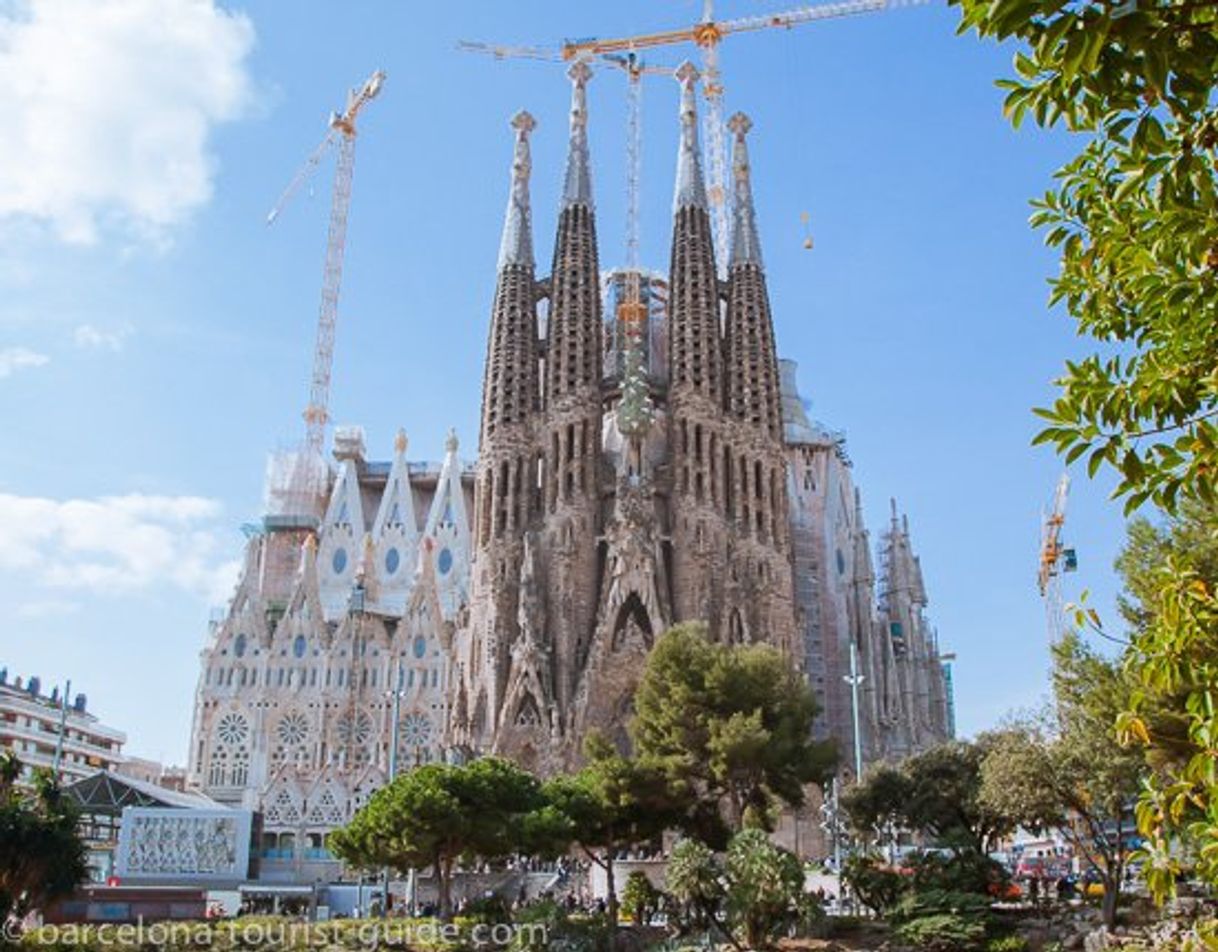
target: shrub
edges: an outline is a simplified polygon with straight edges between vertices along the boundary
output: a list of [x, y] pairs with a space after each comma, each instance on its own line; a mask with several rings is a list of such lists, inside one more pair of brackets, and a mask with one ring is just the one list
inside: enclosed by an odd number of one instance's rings
[[507, 902], [503, 897], [496, 894], [488, 895], [469, 900], [461, 910], [461, 917], [476, 923], [493, 924], [509, 922], [511, 918], [511, 912]]
[[1009, 881], [1009, 874], [1000, 864], [975, 850], [965, 850], [951, 856], [923, 853], [911, 859], [910, 864], [913, 875], [913, 887], [915, 891], [936, 890], [994, 895], [1001, 894], [1001, 890]]
[[1028, 952], [1029, 946], [1028, 940], [1022, 936], [1011, 935], [992, 938], [985, 944], [985, 952]]
[[990, 921], [990, 899], [973, 893], [936, 889], [929, 889], [924, 891], [907, 894], [890, 912], [890, 918], [895, 922], [903, 922], [934, 915], [947, 914], [960, 916], [979, 921], [987, 925]]
[[941, 913], [913, 919], [897, 927], [894, 934], [899, 941], [931, 952], [966, 952], [984, 947], [986, 927], [984, 923], [960, 915]]
[[726, 866], [728, 877], [727, 903], [729, 919], [749, 947], [762, 948], [776, 932], [797, 917], [803, 889], [803, 870], [795, 855], [774, 845], [763, 831], [747, 828], [734, 836], [727, 851]]
[[674, 846], [667, 865], [666, 886], [669, 894], [678, 906], [677, 917], [685, 929], [707, 929], [716, 914], [724, 896], [723, 870], [709, 847], [696, 839], [683, 839]]
[[896, 870], [883, 866], [877, 858], [864, 856], [851, 856], [844, 864], [842, 876], [848, 886], [865, 906], [877, 914], [884, 914], [899, 902], [909, 885], [908, 879]]
[[647, 925], [654, 914], [659, 903], [660, 893], [642, 871], [634, 871], [629, 875], [622, 894], [622, 909], [637, 925]]
[[[596, 952], [607, 947], [609, 928], [607, 918], [600, 915], [578, 913], [569, 914], [555, 902], [547, 900], [518, 910], [514, 921], [519, 928], [508, 948], [513, 952], [550, 952], [561, 949], [565, 952]], [[534, 931], [528, 926], [541, 926], [545, 928]]]

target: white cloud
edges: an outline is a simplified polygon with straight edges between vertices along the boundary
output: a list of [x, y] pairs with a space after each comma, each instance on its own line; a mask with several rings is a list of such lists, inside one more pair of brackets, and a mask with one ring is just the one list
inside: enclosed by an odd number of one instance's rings
[[10, 347], [0, 349], [0, 379], [7, 378], [22, 369], [42, 366], [48, 363], [50, 359], [47, 355], [36, 352], [24, 347]]
[[133, 328], [128, 324], [124, 324], [112, 330], [104, 330], [87, 323], [76, 327], [74, 333], [74, 340], [77, 346], [82, 348], [101, 349], [117, 352], [122, 350], [126, 340], [133, 332]]
[[66, 600], [48, 600], [27, 601], [16, 608], [16, 615], [21, 618], [30, 619], [41, 619], [69, 615], [77, 613], [81, 607], [79, 603]]
[[231, 550], [218, 519], [222, 509], [217, 501], [199, 497], [132, 494], [91, 499], [54, 500], [49, 498], [0, 494], [0, 568], [48, 588], [110, 594], [119, 594], [168, 586], [181, 589], [217, 603], [231, 596], [240, 562], [225, 557]]
[[11, 0], [0, 5], [0, 89], [5, 90], [5, 119], [0, 125], [0, 216], [21, 216], [49, 224], [64, 242], [95, 242], [100, 222], [115, 222], [137, 235], [158, 239], [211, 197], [216, 163], [207, 146], [213, 125], [240, 117], [252, 103], [252, 87], [245, 63], [255, 37], [248, 17], [217, 8], [213, 0]]

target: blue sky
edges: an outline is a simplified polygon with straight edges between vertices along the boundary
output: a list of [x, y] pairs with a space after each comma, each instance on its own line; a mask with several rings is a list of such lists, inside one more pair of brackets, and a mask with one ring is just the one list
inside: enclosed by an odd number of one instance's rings
[[[300, 438], [313, 341], [332, 165], [326, 165], [271, 229], [265, 213], [324, 132], [327, 113], [376, 67], [388, 71], [386, 87], [362, 118], [334, 374], [333, 417], [365, 426], [372, 454], [387, 457], [398, 425], [409, 431], [412, 457], [438, 459], [450, 425], [474, 455], [481, 365], [511, 150], [509, 116], [526, 106], [540, 121], [533, 138], [535, 239], [540, 262], [549, 261], [570, 89], [555, 65], [498, 62], [455, 51], [458, 38], [545, 45], [569, 36], [616, 35], [690, 23], [701, 14], [694, 0], [587, 5], [546, 0], [434, 4], [165, 0], [16, 0], [0, 5], [0, 82], [15, 90], [0, 137], [0, 573], [0, 665], [88, 692], [92, 708], [129, 735], [129, 753], [183, 760], [197, 665], [210, 608], [222, 600], [241, 550], [240, 524], [258, 517], [265, 453]], [[1049, 452], [1028, 446], [1037, 425], [1028, 408], [1052, 399], [1051, 380], [1067, 356], [1085, 352], [1066, 317], [1045, 307], [1053, 259], [1026, 225], [1029, 197], [1043, 191], [1072, 145], [1065, 136], [1007, 126], [993, 79], [1008, 72], [1011, 51], [955, 36], [956, 13], [938, 4], [731, 38], [721, 47], [728, 108], [751, 114], [754, 185], [780, 351], [800, 363], [800, 385], [819, 419], [846, 432], [872, 530], [883, 528], [891, 495], [908, 514], [944, 648], [956, 651], [958, 727], [969, 734], [1044, 696], [1047, 661], [1044, 613], [1034, 583], [1040, 517], [1061, 468]], [[600, 71], [590, 86], [590, 127], [602, 265], [621, 260], [624, 201], [624, 80]], [[677, 126], [675, 81], [646, 79], [642, 260], [666, 269]], [[1123, 520], [1101, 484], [1076, 473], [1066, 534], [1081, 564], [1066, 592], [1086, 588], [1109, 617]], [[784, 8], [772, 0], [720, 0], [723, 18]], [[672, 66], [695, 51], [671, 48], [650, 58]], [[801, 213], [807, 211], [817, 247], [804, 251]]]

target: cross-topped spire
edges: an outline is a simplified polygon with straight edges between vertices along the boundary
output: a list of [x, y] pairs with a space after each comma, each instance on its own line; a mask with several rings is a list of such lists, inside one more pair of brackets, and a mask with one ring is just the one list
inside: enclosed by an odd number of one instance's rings
[[582, 204], [591, 208], [593, 204], [589, 152], [587, 136], [587, 107], [586, 86], [593, 72], [583, 59], [576, 61], [567, 73], [572, 82], [572, 100], [570, 116], [570, 141], [562, 203], [563, 207]]
[[695, 66], [686, 60], [675, 72], [675, 77], [682, 86], [680, 105], [680, 119], [681, 125], [676, 184], [674, 199], [674, 212], [684, 207], [707, 208], [707, 198], [701, 165], [697, 126], [696, 83], [700, 75]]
[[734, 198], [732, 218], [732, 235], [729, 267], [741, 264], [754, 264], [761, 268], [762, 259], [751, 187], [750, 167], [746, 140], [746, 136], [752, 126], [751, 120], [743, 112], [736, 112], [728, 122], [728, 127], [734, 136], [733, 163]]
[[516, 132], [516, 138], [512, 168], [511, 189], [506, 213], [498, 263], [499, 270], [512, 266], [534, 267], [531, 227], [531, 212], [529, 194], [529, 178], [531, 171], [531, 159], [528, 139], [537, 122], [529, 112], [522, 110], [513, 117], [511, 124]]

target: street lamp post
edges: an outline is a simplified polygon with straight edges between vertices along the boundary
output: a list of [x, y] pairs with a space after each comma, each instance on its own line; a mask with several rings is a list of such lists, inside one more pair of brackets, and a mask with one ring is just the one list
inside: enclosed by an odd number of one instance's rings
[[66, 723], [68, 703], [71, 687], [70, 678], [66, 683], [62, 699], [58, 731], [57, 739], [54, 753], [52, 771], [56, 779], [62, 781], [61, 766], [64, 750], [64, 744], [66, 732]]
[[863, 769], [862, 758], [862, 745], [860, 725], [859, 696], [859, 688], [866, 677], [858, 673], [858, 661], [857, 646], [851, 638], [849, 656], [850, 674], [842, 678], [851, 687], [852, 726], [854, 755], [855, 781], [860, 783]]
[[[396, 778], [398, 765], [398, 755], [400, 720], [400, 706], [402, 693], [401, 684], [401, 668], [399, 663], [398, 670], [398, 682], [388, 693], [391, 697], [392, 702], [391, 711], [392, 720], [391, 727], [391, 742], [388, 761], [388, 780], [391, 785]], [[383, 917], [388, 917], [390, 876], [389, 868], [385, 867], [383, 874], [383, 884], [382, 913]]]

